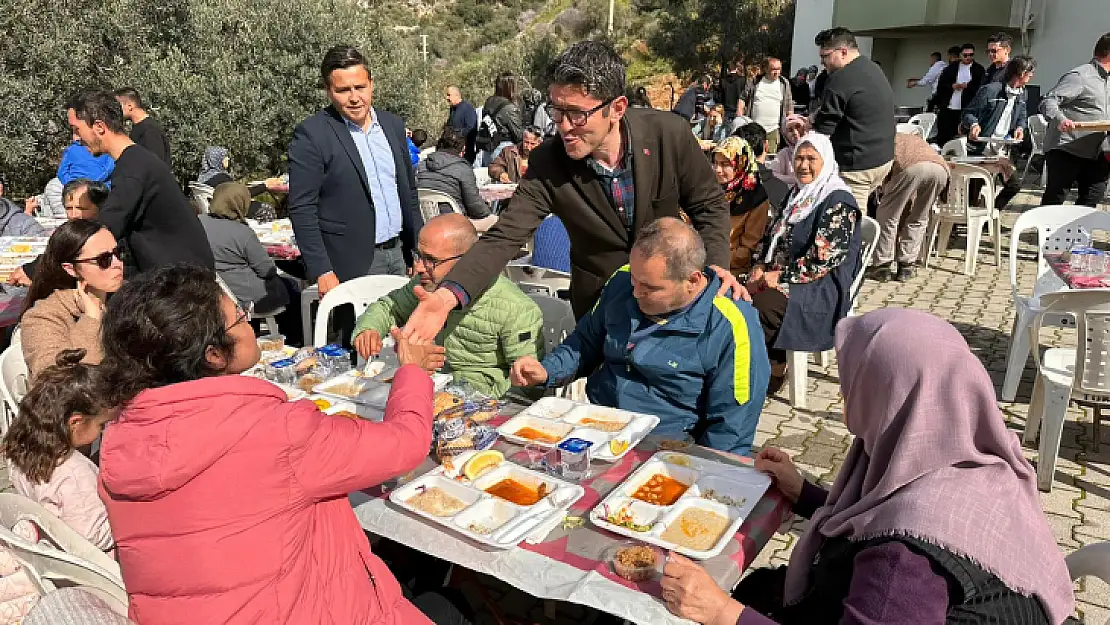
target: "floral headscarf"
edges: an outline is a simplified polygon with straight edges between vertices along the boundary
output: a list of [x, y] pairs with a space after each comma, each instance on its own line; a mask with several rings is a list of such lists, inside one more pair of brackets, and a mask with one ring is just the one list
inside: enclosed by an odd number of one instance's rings
[[722, 141], [713, 149], [713, 155], [720, 154], [726, 157], [731, 163], [736, 172], [735, 177], [724, 185], [725, 197], [730, 206], [732, 214], [742, 214], [762, 203], [762, 200], [753, 203], [754, 198], [750, 197], [751, 192], [759, 190], [761, 186], [759, 182], [759, 167], [751, 146], [743, 138], [732, 136]]
[[226, 148], [217, 146], [210, 146], [205, 149], [203, 154], [200, 171], [197, 180], [202, 184], [206, 184], [215, 176], [222, 173], [228, 173], [224, 165], [224, 161], [228, 156], [228, 151]]

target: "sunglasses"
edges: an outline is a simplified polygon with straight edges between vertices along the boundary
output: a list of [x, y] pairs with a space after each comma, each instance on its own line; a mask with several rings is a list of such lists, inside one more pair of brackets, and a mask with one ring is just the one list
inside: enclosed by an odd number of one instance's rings
[[117, 245], [117, 247], [110, 251], [107, 251], [93, 257], [81, 259], [77, 259], [72, 262], [76, 263], [89, 264], [95, 264], [99, 269], [106, 270], [112, 266], [114, 259], [120, 259], [122, 262], [123, 245]]

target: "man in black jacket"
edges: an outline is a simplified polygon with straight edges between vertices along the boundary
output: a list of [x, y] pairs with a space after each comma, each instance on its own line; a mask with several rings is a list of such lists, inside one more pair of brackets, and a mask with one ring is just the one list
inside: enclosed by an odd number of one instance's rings
[[421, 223], [414, 173], [408, 150], [403, 120], [372, 105], [374, 82], [364, 56], [355, 47], [339, 45], [327, 51], [321, 66], [321, 77], [332, 104], [297, 125], [289, 150], [289, 210], [296, 238], [310, 278], [316, 281], [321, 297], [344, 281], [371, 274], [406, 275]]
[[860, 208], [865, 209], [870, 193], [880, 186], [890, 170], [894, 156], [895, 119], [892, 88], [879, 66], [860, 55], [853, 33], [846, 28], [832, 28], [818, 34], [814, 40], [829, 76], [813, 119], [813, 130], [830, 137], [842, 179], [849, 187]]
[[942, 147], [958, 135], [962, 109], [973, 101], [985, 78], [985, 68], [974, 60], [975, 46], [970, 43], [962, 45], [960, 61], [952, 63], [943, 71], [939, 79], [935, 99], [939, 110], [938, 114], [936, 143]]
[[122, 108], [114, 95], [106, 91], [83, 91], [72, 97], [67, 105], [68, 122], [74, 134], [94, 156], [109, 153], [116, 162], [111, 178], [111, 192], [101, 205], [97, 220], [109, 228], [115, 237], [130, 252], [124, 259], [128, 272], [147, 271], [161, 266], [178, 263], [192, 263], [214, 270], [214, 259], [204, 230], [192, 206], [179, 187], [168, 165], [141, 146], [134, 143], [124, 132]]
[[[1019, 141], [1023, 139], [1027, 126], [1027, 108], [1025, 87], [1033, 77], [1036, 67], [1034, 59], [1028, 56], [1016, 56], [1008, 62], [1002, 82], [987, 83], [980, 89], [975, 98], [963, 111], [962, 127], [968, 131], [969, 154], [978, 155], [985, 153], [996, 154], [1001, 151], [999, 145], [990, 143], [985, 140], [1011, 138]], [[1012, 175], [995, 199], [995, 208], [1003, 208], [1020, 190], [1020, 177]], [[972, 197], [978, 195], [973, 192]]]

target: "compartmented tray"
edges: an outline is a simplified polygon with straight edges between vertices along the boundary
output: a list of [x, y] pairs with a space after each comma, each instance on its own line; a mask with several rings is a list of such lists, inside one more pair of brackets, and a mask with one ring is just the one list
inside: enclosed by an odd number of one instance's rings
[[384, 419], [384, 412], [371, 406], [333, 397], [315, 394], [311, 394], [303, 398], [314, 402], [326, 414], [332, 415], [341, 414], [345, 416], [355, 415], [368, 420], [379, 422]]
[[[507, 460], [472, 481], [458, 474], [475, 452], [468, 452], [457, 458], [450, 470], [441, 465], [392, 492], [389, 498], [391, 502], [408, 511], [482, 544], [501, 549], [508, 549], [517, 545], [539, 526], [565, 514], [569, 507], [586, 493], [584, 488], [519, 466]], [[522, 505], [487, 492], [507, 479], [525, 488], [523, 494], [533, 494], [540, 499], [530, 505]], [[540, 494], [541, 485], [547, 490]]]
[[[384, 410], [387, 402], [393, 378], [398, 368], [385, 366], [377, 375], [366, 377], [361, 370], [353, 370], [327, 380], [313, 387], [312, 393], [324, 395]], [[451, 375], [438, 373], [432, 376], [435, 389], [440, 390], [452, 381]]]
[[[606, 407], [581, 403], [561, 398], [544, 397], [499, 427], [498, 432], [504, 439], [520, 444], [552, 448], [568, 438], [579, 438], [594, 442], [592, 459], [608, 462], [618, 461], [648, 435], [659, 423], [659, 417]], [[609, 443], [615, 440], [629, 443], [618, 453], [614, 453]]]
[[590, 512], [589, 519], [596, 525], [609, 531], [677, 552], [694, 559], [705, 560], [719, 555], [771, 484], [770, 478], [751, 467], [735, 466], [671, 451], [661, 451], [648, 460]]

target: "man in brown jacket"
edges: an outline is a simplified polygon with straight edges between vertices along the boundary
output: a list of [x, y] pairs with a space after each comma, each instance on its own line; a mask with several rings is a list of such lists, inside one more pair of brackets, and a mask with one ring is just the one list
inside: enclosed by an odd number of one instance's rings
[[491, 179], [499, 183], [518, 183], [526, 171], [531, 152], [543, 142], [543, 132], [539, 127], [532, 125], [527, 125], [523, 132], [523, 140], [519, 145], [505, 147], [489, 166], [488, 172]]
[[[560, 140], [546, 142], [530, 154], [528, 171], [498, 223], [461, 259], [433, 294], [420, 294], [421, 302], [405, 327], [405, 336], [431, 340], [440, 331], [450, 310], [465, 304], [485, 290], [531, 236], [546, 216], [553, 213], [565, 224], [571, 243], [571, 305], [579, 318], [594, 304], [607, 279], [628, 261], [635, 233], [644, 225], [664, 216], [688, 218], [703, 238], [711, 265], [729, 267], [729, 213], [720, 188], [685, 119], [667, 112], [648, 109], [630, 109], [625, 96], [625, 69], [616, 51], [608, 43], [585, 41], [573, 45], [553, 62], [548, 113], [557, 126]], [[723, 292], [731, 289], [735, 298], [747, 295], [732, 275], [722, 268]]]

